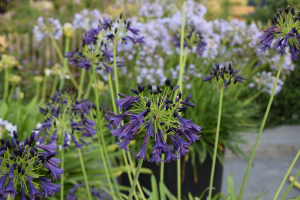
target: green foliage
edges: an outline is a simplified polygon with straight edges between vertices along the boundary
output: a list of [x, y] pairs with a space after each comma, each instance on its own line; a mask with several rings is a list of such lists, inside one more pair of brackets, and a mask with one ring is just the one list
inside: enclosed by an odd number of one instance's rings
[[[267, 126], [271, 127], [280, 125], [285, 124], [300, 124], [300, 103], [299, 101], [300, 97], [300, 93], [299, 89], [300, 85], [300, 67], [297, 62], [294, 72], [291, 72], [291, 75], [287, 77], [282, 88], [282, 90], [279, 94], [275, 96], [273, 102], [267, 122]], [[257, 99], [257, 103], [261, 106], [261, 111], [265, 110], [267, 106], [265, 102], [267, 102], [269, 98], [269, 94], [263, 94]], [[258, 116], [259, 119], [262, 119], [263, 115], [263, 112], [260, 112]]]

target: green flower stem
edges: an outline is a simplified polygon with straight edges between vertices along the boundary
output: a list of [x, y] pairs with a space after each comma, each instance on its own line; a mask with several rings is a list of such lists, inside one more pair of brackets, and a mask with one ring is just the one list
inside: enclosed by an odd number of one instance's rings
[[11, 89], [10, 92], [8, 99], [9, 104], [11, 101], [15, 90], [15, 86], [17, 85], [13, 84]]
[[181, 163], [180, 154], [181, 153], [177, 152], [177, 156], [180, 158], [177, 160], [177, 199], [180, 200], [181, 200]]
[[56, 74], [54, 81], [52, 89], [51, 96], [53, 96], [57, 87], [58, 81], [59, 76], [57, 75]]
[[[51, 37], [52, 45], [53, 43], [55, 50], [56, 48], [56, 52], [57, 52], [62, 63], [64, 62], [64, 57], [61, 51], [54, 38], [51, 35], [50, 39]], [[68, 66], [67, 64], [65, 67], [68, 72], [68, 73], [73, 84], [78, 90], [79, 86], [74, 77], [73, 76], [73, 75]]]
[[[68, 63], [68, 58], [64, 58], [63, 61], [63, 66], [62, 79], [60, 83], [59, 89], [62, 90], [64, 86], [65, 78], [65, 74]], [[67, 53], [65, 52], [69, 52], [70, 41], [70, 37], [66, 37], [65, 44], [65, 48], [64, 52]]]
[[[104, 155], [103, 151], [105, 151], [106, 152], [104, 139], [101, 127], [102, 126], [101, 119], [99, 118], [101, 114], [99, 108], [100, 108], [99, 103], [98, 95], [97, 91], [97, 87], [95, 85], [94, 90], [96, 100], [97, 114], [97, 120], [100, 124], [99, 123], [100, 127], [99, 129], [101, 133], [97, 134], [98, 137], [97, 137], [99, 145], [100, 152], [103, 163], [108, 181], [111, 193], [113, 199], [115, 199], [114, 193], [111, 182], [110, 178], [112, 178], [119, 197], [121, 200], [121, 197], [116, 183], [112, 174], [111, 168], [109, 164], [110, 163], [106, 163], [105, 155]], [[96, 85], [96, 77], [95, 66], [93, 63], [92, 67], [94, 84]], [[103, 143], [101, 145], [100, 136], [101, 138]], [[109, 175], [107, 167], [108, 169], [109, 167], [110, 177]], [[96, 132], [98, 133], [98, 131]], [[106, 160], [108, 161], [108, 159]]]
[[10, 200], [10, 194], [8, 194], [7, 200]]
[[[88, 199], [91, 200], [92, 200], [90, 190], [89, 191], [89, 186], [88, 182], [85, 168], [84, 163], [82, 157], [81, 149], [78, 148], [78, 152], [80, 160], [82, 170], [85, 182], [86, 189], [87, 191]], [[76, 131], [75, 131], [74, 135], [77, 141], [78, 141], [78, 137]]]
[[183, 69], [184, 68], [183, 61], [183, 57], [184, 41], [184, 36], [185, 16], [186, 0], [183, 0], [183, 4], [182, 9], [183, 7], [182, 14], [182, 20], [181, 31], [180, 35], [181, 33], [180, 48], [180, 66], [179, 83], [179, 90], [182, 91], [182, 85]]
[[114, 92], [112, 84], [111, 72], [108, 76], [108, 79], [109, 87], [111, 95], [111, 99], [113, 107], [114, 112], [117, 114], [117, 109], [115, 103], [114, 96]]
[[38, 99], [40, 91], [40, 83], [36, 83], [36, 92], [35, 97]]
[[45, 76], [44, 75], [43, 84], [42, 97], [42, 98], [44, 101], [46, 97], [46, 93], [47, 79], [49, 77]]
[[[86, 93], [85, 93], [84, 97], [86, 100], [89, 96], [92, 85], [93, 80], [92, 76], [92, 72], [90, 71], [89, 70], [89, 75], [90, 79], [88, 84]], [[96, 86], [97, 85], [93, 86], [96, 87]], [[95, 82], [97, 82], [96, 80]]]
[[[64, 174], [61, 174], [61, 186], [62, 184], [60, 191], [61, 189], [60, 199], [63, 200], [64, 198]], [[64, 149], [62, 146], [61, 153], [61, 168], [64, 169]], [[62, 139], [63, 141], [63, 136]]]
[[143, 161], [143, 159], [140, 159], [138, 164], [134, 178], [130, 191], [128, 198], [128, 200], [131, 200], [133, 196], [134, 190], [135, 192], [135, 187], [137, 183], [139, 175]]
[[116, 96], [118, 99], [119, 90], [118, 75], [117, 69], [116, 56], [116, 44], [114, 41], [113, 46], [113, 55], [114, 63], [113, 61], [114, 69], [115, 84], [116, 90]]
[[[130, 163], [130, 165], [132, 169], [133, 174], [135, 174], [136, 173], [132, 160], [131, 156], [129, 151], [127, 151], [128, 158]], [[144, 195], [143, 191], [140, 185], [139, 181], [137, 181], [137, 187], [139, 191], [139, 192], [141, 195], [143, 200], [147, 200], [146, 199]]]
[[238, 199], [239, 200], [241, 200], [243, 195], [244, 190], [248, 175], [249, 175], [250, 168], [252, 164], [254, 156], [255, 156], [256, 149], [261, 136], [263, 130], [265, 125], [266, 119], [267, 119], [274, 96], [275, 91], [280, 74], [282, 67], [284, 59], [284, 56], [281, 57], [280, 66], [277, 73], [276, 79], [274, 84], [272, 93], [264, 116], [259, 132], [250, 158], [248, 164], [245, 174]]
[[[163, 183], [164, 179], [164, 166], [165, 162], [164, 164], [165, 158], [165, 154], [163, 154], [162, 157], [161, 167], [160, 172], [160, 179]], [[167, 135], [164, 136], [164, 141], [167, 141]]]
[[281, 200], [284, 200], [286, 196], [290, 190], [293, 186], [294, 184], [297, 180], [300, 175], [300, 169], [294, 178], [294, 180], [292, 181], [287, 189], [284, 194], [281, 198]]
[[9, 80], [8, 81], [9, 77], [9, 68], [6, 67], [5, 70], [5, 78], [4, 93], [3, 100], [6, 101], [7, 99], [8, 92]]
[[288, 170], [285, 176], [280, 185], [278, 190], [277, 191], [275, 195], [274, 200], [276, 200], [283, 186], [283, 185], [285, 182], [292, 169], [298, 158], [300, 154], [300, 148], [299, 150], [293, 161]]
[[84, 68], [81, 70], [80, 83], [78, 93], [78, 100], [80, 100], [83, 92], [83, 90], [84, 81], [86, 70]]
[[218, 146], [219, 134], [220, 128], [221, 116], [222, 108], [223, 92], [224, 88], [222, 86], [220, 93], [219, 108], [218, 115], [217, 128], [214, 147], [213, 161], [212, 165], [210, 181], [209, 192], [208, 200], [211, 200], [212, 191], [214, 175], [216, 160]]

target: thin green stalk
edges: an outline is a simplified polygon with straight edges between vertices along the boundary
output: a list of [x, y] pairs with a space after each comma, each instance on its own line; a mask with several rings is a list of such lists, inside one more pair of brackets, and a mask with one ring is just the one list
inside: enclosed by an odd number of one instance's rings
[[284, 194], [281, 198], [281, 200], [284, 200], [286, 196], [290, 190], [293, 186], [294, 184], [297, 180], [300, 175], [300, 169], [294, 178], [294, 180], [292, 181], [287, 189]]
[[208, 200], [211, 200], [212, 191], [214, 175], [216, 160], [218, 146], [219, 134], [220, 128], [221, 116], [222, 108], [223, 92], [224, 88], [222, 86], [220, 93], [219, 108], [218, 115], [217, 128], [215, 140], [214, 149], [213, 160], [210, 179], [209, 193]]
[[116, 97], [118, 97], [119, 91], [118, 75], [117, 69], [116, 58], [116, 44], [114, 41], [113, 46], [113, 55], [114, 63], [113, 61], [114, 69], [115, 84], [116, 90]]
[[46, 96], [46, 92], [47, 78], [49, 77], [45, 76], [44, 75], [43, 84], [42, 97], [43, 100], [45, 100]]
[[300, 148], [299, 150], [293, 161], [288, 170], [283, 180], [282, 181], [282, 182], [279, 187], [279, 188], [276, 193], [274, 199], [275, 200], [276, 200], [283, 186], [283, 185], [285, 182], [292, 169], [298, 158], [300, 154]]
[[143, 159], [140, 159], [138, 164], [134, 178], [130, 191], [128, 198], [128, 200], [131, 200], [133, 196], [134, 190], [135, 192], [135, 187], [137, 183], [141, 168], [143, 161]]
[[114, 112], [117, 114], [117, 109], [115, 103], [114, 96], [114, 92], [112, 84], [111, 72], [108, 76], [108, 81], [111, 95], [111, 99], [113, 107]]
[[[162, 154], [162, 159], [160, 173], [160, 179], [163, 183], [164, 179], [164, 166], [165, 162], [164, 164], [165, 158], [165, 154]], [[164, 136], [164, 141], [168, 140], [167, 139], [167, 135]]]
[[[67, 66], [68, 62], [68, 58], [64, 58], [63, 61], [63, 68], [62, 79], [60, 83], [59, 89], [62, 90], [64, 86], [65, 78], [65, 73]], [[66, 37], [65, 44], [65, 48], [64, 52], [67, 53], [65, 52], [69, 52], [70, 41], [70, 37]]]
[[[82, 157], [81, 149], [78, 148], [78, 152], [80, 160], [82, 170], [85, 182], [86, 189], [87, 191], [88, 199], [91, 200], [92, 200], [90, 191], [88, 182], [85, 168], [84, 163]], [[78, 141], [78, 137], [76, 131], [75, 131], [74, 135], [77, 141]]]
[[[132, 169], [133, 174], [135, 174], [136, 171], [135, 170], [132, 160], [131, 156], [129, 151], [127, 151], [127, 154], [129, 159], [130, 165]], [[147, 200], [146, 199], [144, 195], [143, 191], [140, 185], [139, 181], [137, 181], [137, 187], [139, 191], [139, 192], [141, 195], [143, 200]]]
[[180, 200], [181, 200], [181, 163], [180, 154], [181, 153], [177, 152], [177, 156], [180, 158], [177, 160], [177, 199]]
[[35, 97], [38, 99], [40, 91], [40, 83], [36, 83], [36, 92]]
[[10, 200], [10, 194], [8, 194], [7, 200]]
[[86, 71], [84, 68], [81, 70], [80, 83], [78, 93], [78, 97], [80, 101], [82, 94], [83, 90], [84, 80]]
[[[62, 63], [64, 62], [64, 57], [58, 45], [53, 37], [50, 37], [53, 45], [54, 45], [55, 48]], [[65, 66], [67, 70], [71, 80], [74, 86], [78, 89], [79, 89], [79, 85], [78, 84], [73, 76], [73, 75], [69, 68], [68, 69], [68, 65]]]
[[8, 99], [9, 104], [10, 103], [12, 99], [15, 89], [15, 84], [13, 84], [11, 89], [10, 92]]
[[59, 76], [57, 75], [56, 74], [54, 81], [52, 89], [51, 96], [53, 96], [57, 87], [58, 81]]
[[[85, 93], [84, 97], [86, 100], [89, 96], [92, 85], [93, 80], [92, 76], [92, 72], [90, 71], [89, 70], [89, 75], [90, 79], [88, 84], [86, 93]], [[97, 82], [96, 80], [95, 82]], [[96, 88], [96, 85], [95, 86]]]
[[[63, 200], [64, 198], [64, 174], [61, 174], [61, 186], [62, 184], [60, 191], [61, 189], [60, 199]], [[61, 153], [61, 168], [64, 169], [64, 149], [62, 146]], [[62, 139], [63, 141], [63, 136]]]
[[239, 200], [243, 199], [242, 198], [245, 186], [247, 180], [251, 165], [252, 165], [253, 159], [255, 155], [256, 149], [258, 145], [258, 143], [260, 139], [261, 135], [265, 125], [266, 119], [267, 119], [274, 96], [275, 91], [280, 74], [282, 67], [284, 59], [284, 56], [281, 57], [280, 66], [277, 73], [276, 79], [274, 84], [272, 93], [270, 97], [269, 101], [264, 117], [258, 134], [253, 150], [250, 158], [248, 164], [245, 174], [244, 178], [240, 192], [238, 199]]
[[184, 40], [184, 34], [185, 18], [185, 12], [186, 4], [186, 0], [184, 0], [183, 3], [182, 20], [181, 31], [180, 35], [181, 33], [180, 48], [180, 66], [179, 83], [179, 91], [182, 91], [182, 84], [183, 70], [184, 66], [183, 65], [183, 56]]
[[[115, 199], [114, 193], [110, 179], [111, 177], [113, 180], [113, 182], [118, 194], [118, 196], [121, 200], [121, 196], [116, 183], [113, 176], [109, 163], [106, 163], [105, 155], [104, 155], [103, 151], [106, 152], [104, 139], [101, 127], [102, 125], [100, 117], [99, 102], [97, 90], [96, 84], [95, 65], [92, 66], [94, 84], [95, 84], [94, 90], [96, 101], [97, 113], [96, 118], [97, 116], [97, 120], [100, 124], [100, 129], [99, 127], [100, 133], [100, 135], [98, 134], [98, 140], [100, 152], [105, 170], [105, 171], [108, 181], [111, 193], [113, 199]], [[100, 136], [102, 140], [103, 142], [101, 145]], [[109, 170], [110, 176], [109, 176], [107, 167]], [[96, 132], [98, 133], [98, 131]], [[103, 150], [102, 148], [103, 146]], [[108, 159], [107, 160], [108, 162]]]
[[9, 76], [9, 68], [6, 67], [5, 70], [5, 78], [4, 93], [3, 100], [6, 101], [7, 100], [8, 90], [9, 80], [8, 82]]

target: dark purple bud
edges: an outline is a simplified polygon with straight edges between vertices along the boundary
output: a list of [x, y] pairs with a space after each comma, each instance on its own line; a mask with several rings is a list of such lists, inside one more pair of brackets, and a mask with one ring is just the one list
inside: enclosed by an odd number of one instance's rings
[[25, 173], [25, 168], [23, 168], [22, 171], [22, 175], [26, 174]]
[[54, 157], [58, 154], [58, 152], [54, 152], [50, 154], [46, 157], [46, 160], [49, 160]]
[[120, 14], [120, 19], [122, 19], [123, 15], [123, 13]]
[[176, 85], [173, 89], [173, 91], [176, 91], [179, 87], [179, 85]]
[[173, 117], [176, 118], [178, 114], [177, 113], [175, 109], [174, 112]]
[[149, 109], [151, 105], [151, 101], [149, 99], [147, 103], [146, 102], [146, 107], [149, 107]]
[[21, 173], [22, 167], [22, 162], [18, 167], [18, 173]]
[[133, 89], [131, 91], [136, 94], [139, 95], [139, 92], [137, 90]]
[[34, 153], [35, 153], [33, 148], [30, 149], [30, 155], [31, 153], [32, 157], [34, 157]]
[[285, 9], [285, 13], [288, 14], [289, 12], [289, 4]]
[[4, 141], [1, 137], [0, 141], [2, 144], [3, 145], [4, 145]]
[[173, 84], [170, 84], [170, 87], [172, 91], [173, 89]]
[[127, 97], [127, 95], [120, 93], [118, 95], [123, 98]]
[[161, 122], [160, 125], [165, 125], [165, 123], [163, 122]]
[[[181, 102], [181, 103], [187, 106], [194, 107], [195, 107], [195, 104], [190, 102], [182, 101]], [[226, 80], [225, 78], [224, 80]]]
[[34, 167], [39, 163], [40, 159], [38, 158], [36, 158], [33, 166]]
[[170, 86], [170, 81], [171, 83], [170, 77], [168, 77], [165, 82], [166, 86]]
[[14, 129], [13, 131], [13, 135], [16, 140], [18, 137], [17, 133]]
[[152, 84], [150, 83], [148, 83], [148, 88], [151, 92], [152, 90]]

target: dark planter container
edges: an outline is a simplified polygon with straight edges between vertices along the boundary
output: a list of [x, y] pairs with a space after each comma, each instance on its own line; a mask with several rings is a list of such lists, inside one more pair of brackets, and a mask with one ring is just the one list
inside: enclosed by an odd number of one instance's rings
[[[204, 163], [200, 164], [198, 157], [196, 154], [196, 162], [197, 176], [198, 180], [195, 184], [194, 178], [193, 167], [190, 159], [186, 162], [181, 158], [181, 169], [185, 169], [181, 174], [182, 182], [181, 187], [182, 193], [182, 197], [188, 197], [189, 192], [195, 197], [199, 197], [205, 189], [209, 187], [211, 170], [212, 164], [212, 159], [208, 154]], [[173, 161], [169, 163], [165, 163], [164, 172], [164, 182], [166, 186], [174, 196], [177, 196], [177, 162]], [[223, 172], [223, 167], [221, 163], [217, 160], [215, 170], [213, 186], [216, 189], [212, 191], [213, 196], [221, 191], [222, 176]], [[153, 163], [144, 161], [142, 167], [151, 169], [156, 178], [158, 182], [160, 178], [160, 164]], [[151, 191], [151, 175], [147, 174], [139, 174], [139, 181], [142, 187], [144, 187]], [[131, 187], [130, 186], [127, 173], [123, 173], [121, 177], [120, 184]], [[205, 199], [209, 192], [206, 192], [203, 199]]]

